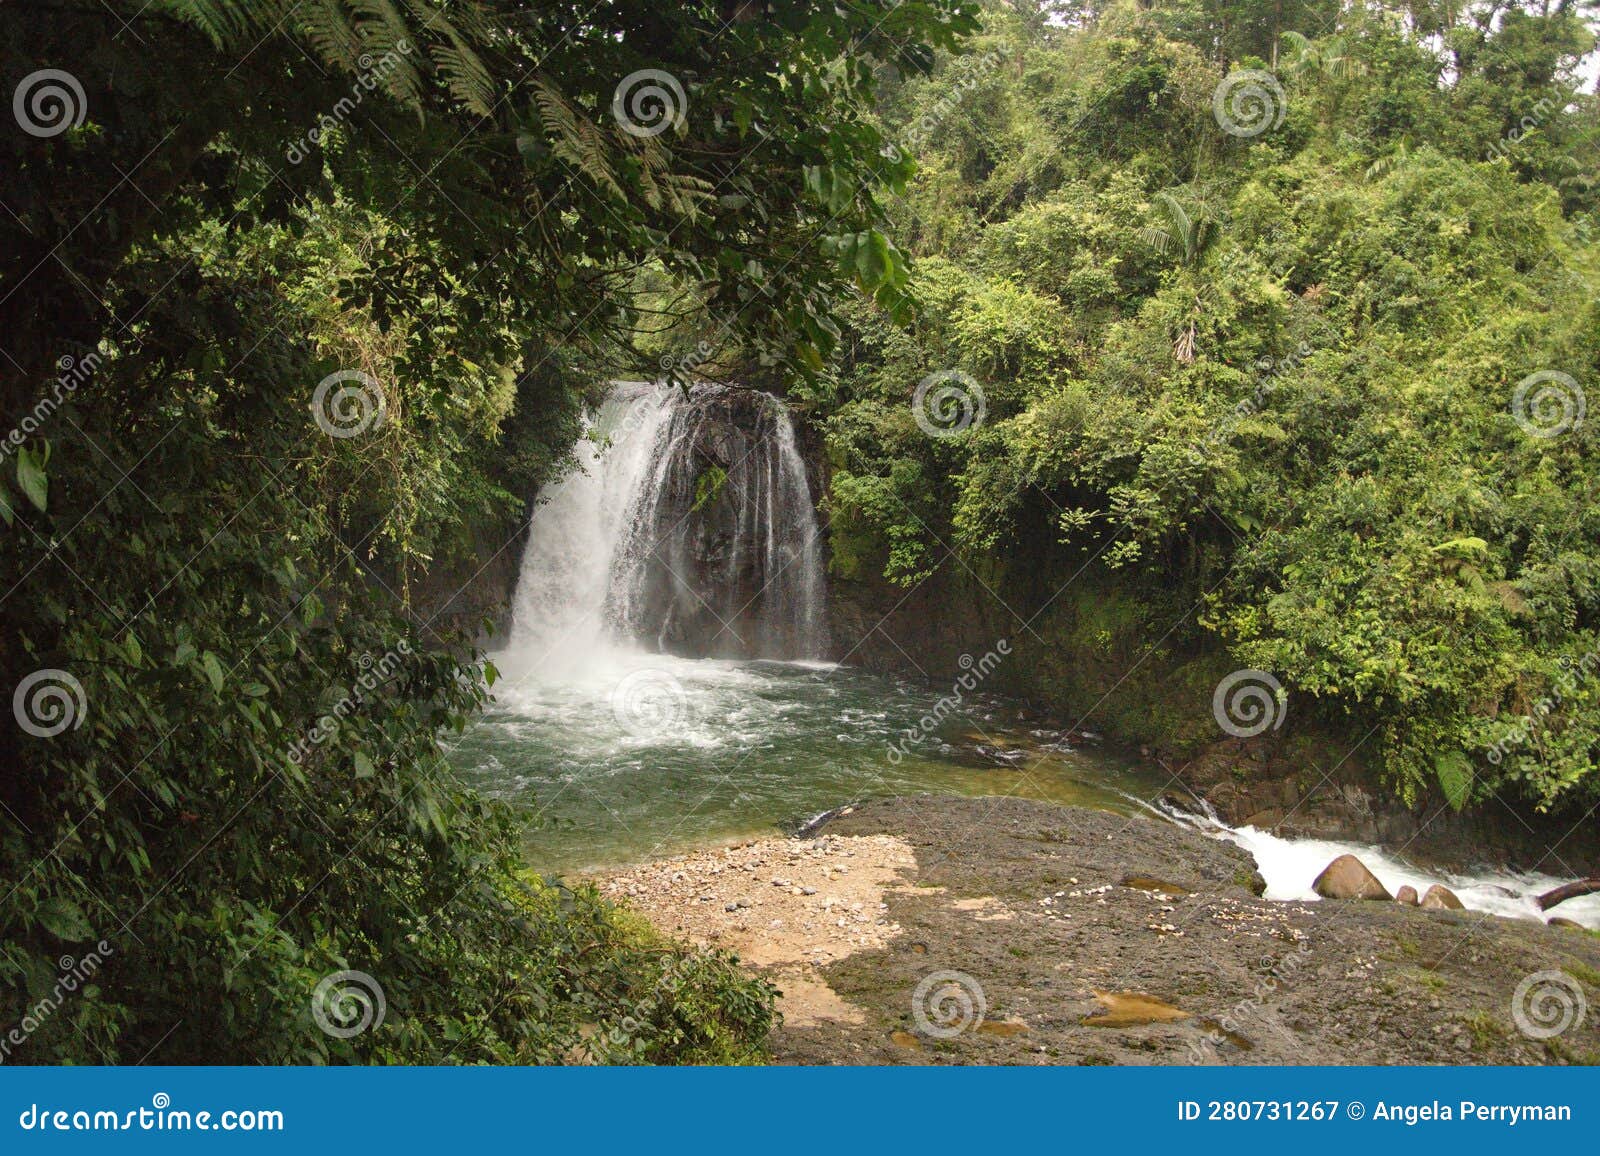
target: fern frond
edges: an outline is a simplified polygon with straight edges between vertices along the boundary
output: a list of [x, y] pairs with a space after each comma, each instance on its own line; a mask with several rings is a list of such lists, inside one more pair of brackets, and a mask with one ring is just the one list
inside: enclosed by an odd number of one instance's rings
[[495, 101], [493, 80], [481, 59], [464, 42], [448, 44], [433, 44], [430, 53], [451, 95], [469, 110], [480, 116], [487, 117], [492, 115]]
[[1140, 239], [1161, 254], [1165, 256], [1173, 244], [1173, 237], [1165, 230], [1152, 226], [1148, 226], [1140, 230], [1139, 235]]
[[287, 17], [294, 7], [290, 0], [157, 0], [159, 10], [198, 28], [219, 48], [237, 43], [252, 34], [264, 33]]
[[1168, 193], [1163, 192], [1155, 195], [1152, 202], [1165, 212], [1173, 226], [1173, 230], [1177, 236], [1186, 240], [1192, 235], [1193, 227], [1190, 217], [1175, 197]]
[[324, 61], [352, 70], [361, 48], [361, 41], [354, 24], [341, 0], [312, 0], [297, 11], [295, 17], [297, 30], [309, 41]]
[[542, 77], [533, 83], [535, 103], [548, 136], [552, 154], [567, 163], [595, 184], [622, 198], [625, 194], [612, 169], [603, 136], [593, 123], [576, 111], [553, 85]]
[[1409, 138], [1401, 138], [1392, 152], [1376, 159], [1366, 168], [1365, 179], [1369, 182], [1376, 181], [1398, 168], [1407, 158], [1409, 151]]

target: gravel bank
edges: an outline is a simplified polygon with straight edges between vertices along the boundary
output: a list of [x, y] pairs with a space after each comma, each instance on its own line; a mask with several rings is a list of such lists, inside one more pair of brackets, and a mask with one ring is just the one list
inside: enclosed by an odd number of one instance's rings
[[[791, 1063], [1250, 1064], [1559, 1063], [1600, 1061], [1600, 935], [1461, 911], [1429, 911], [1377, 902], [1276, 902], [1259, 899], [1253, 861], [1240, 849], [1168, 823], [1020, 800], [922, 797], [871, 802], [830, 821], [815, 838], [763, 840], [647, 864], [599, 881], [607, 896], [628, 903], [669, 933], [730, 948], [783, 989], [785, 1022], [773, 1039], [776, 1059]], [[1569, 987], [1542, 1006], [1571, 1012], [1566, 1030], [1541, 1040], [1521, 1029], [1513, 1004], [1519, 983], [1542, 972], [1562, 972]], [[1521, 1018], [1539, 1032], [1536, 1003], [1525, 997]], [[1596, 1006], [1578, 1018], [1577, 999]]]

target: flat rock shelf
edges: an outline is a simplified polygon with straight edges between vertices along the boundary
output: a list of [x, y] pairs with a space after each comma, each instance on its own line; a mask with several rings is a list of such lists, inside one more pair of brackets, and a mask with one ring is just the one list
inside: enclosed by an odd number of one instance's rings
[[775, 1058], [788, 1063], [1179, 1064], [1511, 1064], [1600, 1062], [1600, 1020], [1581, 1009], [1561, 1033], [1540, 1039], [1519, 1025], [1534, 1010], [1518, 989], [1528, 977], [1558, 970], [1593, 994], [1600, 985], [1600, 935], [1469, 911], [1426, 911], [1387, 902], [1265, 900], [1251, 856], [1231, 844], [1152, 819], [1018, 799], [920, 796], [863, 803], [804, 839], [765, 839], [644, 864], [599, 880], [607, 895], [632, 905], [665, 932], [732, 949], [784, 991], [785, 1023], [773, 1036]]

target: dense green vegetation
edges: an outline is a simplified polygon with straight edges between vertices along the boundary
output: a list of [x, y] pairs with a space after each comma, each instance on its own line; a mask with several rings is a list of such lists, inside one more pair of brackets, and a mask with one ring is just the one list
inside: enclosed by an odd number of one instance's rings
[[[1371, 735], [1364, 757], [1405, 800], [1483, 801], [1494, 791], [1516, 808], [1586, 810], [1600, 799], [1600, 654], [1596, 427], [1575, 411], [1600, 371], [1598, 107], [1575, 70], [1594, 42], [1581, 5], [1156, 3], [1044, 7], [1025, 15], [995, 7], [969, 53], [894, 89], [883, 111], [886, 131], [916, 154], [919, 175], [895, 211], [897, 236], [917, 260], [910, 290], [924, 308], [908, 331], [865, 304], [853, 311], [837, 369], [808, 393], [828, 432], [836, 568], [913, 585], [938, 568], [964, 567], [1003, 587], [1006, 559], [1050, 572], [1048, 587], [1120, 608], [1122, 617], [1065, 640], [1067, 664], [1127, 642], [1116, 676], [1159, 647], [1144, 675], [1173, 678], [1164, 721], [1120, 719], [1133, 738], [1170, 740], [1183, 753], [1220, 737], [1207, 711], [1219, 675], [1246, 666], [1274, 673], [1293, 703], [1292, 722], [1322, 726], [1342, 739], [1323, 766]], [[1253, 134], [1225, 132], [1213, 95], [1239, 69], [1273, 73]], [[926, 435], [907, 404], [926, 374], [959, 369], [942, 439]], [[957, 397], [982, 391], [984, 416], [964, 429]]]
[[[771, 1021], [771, 994], [716, 957], [692, 957], [621, 927], [591, 896], [522, 883], [513, 819], [454, 786], [441, 754], [485, 698], [495, 673], [411, 590], [417, 576], [460, 558], [484, 526], [510, 526], [578, 431], [582, 407], [648, 322], [633, 297], [639, 272], [692, 287], [741, 341], [771, 362], [821, 364], [834, 348], [833, 305], [849, 284], [895, 308], [905, 267], [881, 232], [880, 189], [912, 168], [882, 162], [879, 131], [866, 114], [880, 69], [923, 70], [975, 23], [957, 0], [784, 4], [768, 15], [741, 6], [404, 0], [160, 0], [110, 4], [41, 0], [0, 11], [0, 58], [16, 115], [0, 135], [0, 398], [9, 437], [0, 490], [0, 680], [18, 703], [0, 738], [0, 1019], [29, 1033], [6, 1058], [34, 1062], [540, 1061], [590, 1054], [637, 1060], [748, 1059]], [[374, 975], [388, 1002], [382, 1026], [350, 1037], [316, 1030], [311, 1000], [322, 977], [346, 969]], [[613, 101], [626, 77], [654, 68], [681, 88], [676, 110]], [[62, 1001], [58, 973], [103, 941], [94, 982]], [[840, 246], [864, 247], [873, 260], [845, 266]]]
[[[4, 1058], [32, 1062], [317, 1062], [744, 1061], [759, 1057], [773, 998], [727, 959], [665, 944], [582, 891], [524, 875], [517, 817], [457, 787], [444, 756], [493, 688], [474, 627], [441, 613], [439, 574], [471, 573], [514, 544], [529, 495], [558, 468], [607, 375], [663, 369], [676, 379], [720, 372], [786, 389], [826, 441], [834, 573], [910, 586], [959, 566], [1002, 580], [1011, 561], [1120, 610], [1062, 643], [1062, 661], [1139, 642], [1172, 657], [1190, 702], [1149, 733], [1192, 749], [1217, 736], [1206, 707], [1218, 675], [1245, 665], [1274, 673], [1306, 722], [1358, 741], [1398, 796], [1582, 811], [1600, 801], [1600, 576], [1595, 423], [1577, 410], [1600, 374], [1598, 111], [1576, 70], [1594, 43], [1582, 3], [1175, 0], [1061, 3], [948, 0], [603, 5], [474, 0], [39, 0], [0, 9], [0, 55], [17, 126], [0, 133], [0, 669], [19, 725], [0, 732], [0, 1022], [35, 1024]], [[378, 977], [388, 1006], [382, 1025], [348, 1038], [316, 1028], [312, 993], [346, 969]], [[49, 68], [70, 73], [66, 113], [20, 103], [22, 87]], [[89, 986], [51, 1004], [67, 956], [105, 955]], [[658, 93], [635, 107], [618, 89], [653, 69]], [[1218, 98], [1241, 69], [1256, 73], [1236, 103]]]

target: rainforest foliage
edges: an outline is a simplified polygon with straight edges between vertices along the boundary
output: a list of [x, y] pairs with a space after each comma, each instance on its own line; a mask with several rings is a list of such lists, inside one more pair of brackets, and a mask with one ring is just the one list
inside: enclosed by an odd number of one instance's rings
[[[680, 380], [725, 370], [783, 385], [827, 440], [835, 569], [913, 585], [944, 567], [1029, 556], [1049, 578], [1161, 591], [1198, 609], [1176, 626], [1185, 643], [1275, 674], [1302, 713], [1372, 745], [1400, 796], [1584, 809], [1600, 798], [1600, 593], [1595, 422], [1581, 411], [1600, 378], [1595, 99], [1580, 80], [1592, 13], [1574, 0], [1476, 2], [891, 0], [578, 4], [481, 0], [30, 0], [0, 7], [0, 61], [12, 114], [0, 141], [0, 685], [13, 703], [0, 746], [0, 1020], [27, 1030], [0, 1040], [5, 1062], [262, 1062], [746, 1061], [759, 1053], [773, 998], [727, 959], [664, 944], [583, 891], [524, 874], [518, 815], [458, 788], [448, 748], [493, 690], [476, 631], [444, 613], [437, 575], [514, 549], [528, 496], [558, 469], [607, 375], [658, 371]], [[353, 971], [382, 985], [383, 1022], [352, 1036], [318, 1028], [319, 991]], [[962, 429], [944, 405], [982, 396]]]
[[[853, 309], [838, 363], [806, 395], [828, 431], [836, 566], [914, 585], [938, 567], [1044, 555], [1054, 583], [1160, 591], [1193, 616], [1151, 614], [1149, 634], [1223, 652], [1218, 669], [1259, 668], [1280, 680], [1299, 723], [1316, 720], [1365, 752], [1401, 797], [1584, 811], [1600, 799], [1600, 511], [1600, 435], [1592, 408], [1600, 378], [1600, 116], [1579, 62], [1594, 46], [1591, 8], [1576, 3], [1154, 3], [992, 7], [983, 34], [929, 77], [893, 82], [881, 110], [885, 131], [915, 157], [918, 175], [895, 209], [895, 235], [914, 258], [918, 322], [899, 328], [866, 302]], [[918, 382], [943, 372], [946, 436], [928, 436], [912, 412]], [[1242, 80], [1260, 96], [1254, 111], [1227, 95]]]
[[[0, 735], [0, 1020], [23, 1030], [4, 1044], [8, 1062], [744, 1060], [762, 1045], [772, 996], [718, 956], [693, 956], [622, 925], [590, 895], [521, 878], [518, 818], [457, 788], [444, 763], [450, 743], [487, 696], [495, 673], [412, 583], [474, 545], [468, 530], [503, 524], [507, 551], [528, 498], [578, 435], [582, 410], [644, 325], [634, 295], [641, 272], [689, 286], [765, 361], [819, 367], [835, 348], [834, 305], [850, 287], [901, 313], [906, 266], [882, 232], [881, 190], [911, 173], [910, 158], [888, 163], [870, 107], [880, 75], [924, 71], [977, 25], [962, 0], [594, 5], [477, 0], [30, 0], [0, 8], [0, 56], [11, 118], [0, 133], [0, 402], [7, 431], [0, 491], [0, 681], [14, 706]], [[382, 985], [384, 1020], [360, 1035], [318, 1030], [315, 1002], [329, 977], [359, 970]], [[843, 263], [845, 244], [871, 250], [870, 263]], [[642, 73], [655, 95], [621, 91]]]

